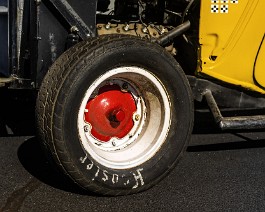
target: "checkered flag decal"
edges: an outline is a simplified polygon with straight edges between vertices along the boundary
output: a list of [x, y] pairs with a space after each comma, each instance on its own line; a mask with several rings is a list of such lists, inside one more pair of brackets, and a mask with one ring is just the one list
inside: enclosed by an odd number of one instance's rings
[[211, 5], [211, 13], [218, 13], [219, 11], [219, 5]]
[[228, 7], [230, 6], [226, 5], [221, 5], [220, 10], [221, 13], [228, 13]]
[[239, 2], [239, 0], [211, 0], [211, 13], [220, 13], [225, 14], [229, 13], [229, 4], [238, 4]]

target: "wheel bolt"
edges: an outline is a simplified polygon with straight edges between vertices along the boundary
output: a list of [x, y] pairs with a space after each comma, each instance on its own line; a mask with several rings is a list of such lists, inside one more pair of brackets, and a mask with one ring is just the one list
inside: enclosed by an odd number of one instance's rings
[[140, 119], [140, 115], [138, 113], [137, 115], [135, 115], [134, 119], [136, 120], [134, 121], [139, 121]]
[[122, 86], [123, 89], [128, 89], [128, 84], [126, 83], [125, 82]]
[[89, 129], [88, 125], [85, 125], [84, 127], [84, 131], [87, 132], [89, 131]]

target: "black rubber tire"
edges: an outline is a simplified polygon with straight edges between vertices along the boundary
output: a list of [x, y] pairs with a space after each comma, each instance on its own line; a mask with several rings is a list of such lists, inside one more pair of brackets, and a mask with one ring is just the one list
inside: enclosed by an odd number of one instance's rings
[[[193, 124], [193, 100], [190, 88], [185, 75], [181, 68], [174, 58], [161, 47], [157, 45], [136, 37], [122, 36], [113, 36], [109, 35], [80, 43], [66, 52], [53, 64], [42, 83], [39, 93], [36, 106], [37, 128], [39, 136], [42, 141], [60, 169], [76, 183], [84, 188], [97, 193], [105, 195], [125, 195], [139, 192], [147, 189], [154, 185], [169, 173], [175, 166], [185, 150], [191, 135]], [[126, 169], [112, 169], [101, 164], [85, 151], [80, 141], [77, 123], [77, 115], [82, 100], [88, 87], [101, 75], [113, 67], [121, 67], [123, 66], [135, 66], [144, 68], [150, 71], [153, 75], [157, 77], [166, 90], [170, 98], [171, 122], [165, 141], [155, 155], [139, 166]], [[90, 164], [94, 164], [90, 169], [86, 169]], [[119, 178], [113, 181], [114, 176]]]

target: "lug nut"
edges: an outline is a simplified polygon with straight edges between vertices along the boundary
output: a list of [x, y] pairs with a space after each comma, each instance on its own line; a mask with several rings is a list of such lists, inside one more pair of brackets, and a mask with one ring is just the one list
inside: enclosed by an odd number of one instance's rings
[[126, 83], [125, 82], [122, 86], [123, 89], [128, 89], [128, 84]]
[[89, 131], [89, 128], [87, 124], [85, 127], [84, 125], [84, 131], [87, 132]]
[[140, 119], [140, 115], [138, 113], [137, 115], [135, 115], [134, 119], [136, 120], [134, 121], [139, 121]]

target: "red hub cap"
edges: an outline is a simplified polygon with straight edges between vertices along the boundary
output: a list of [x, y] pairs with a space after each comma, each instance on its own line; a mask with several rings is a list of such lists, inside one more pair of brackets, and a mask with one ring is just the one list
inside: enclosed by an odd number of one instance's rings
[[106, 142], [110, 140], [113, 137], [122, 138], [128, 134], [132, 128], [134, 124], [133, 119], [133, 115], [136, 111], [136, 105], [133, 97], [130, 92], [122, 92], [118, 85], [107, 85], [99, 89], [98, 95], [94, 98], [89, 100], [86, 106], [85, 119], [86, 122], [90, 123], [92, 127], [91, 132], [92, 135], [99, 140]]

